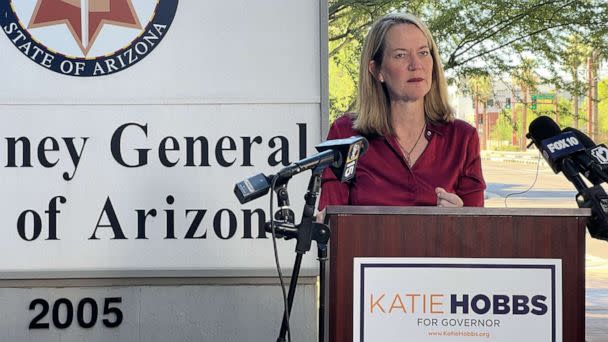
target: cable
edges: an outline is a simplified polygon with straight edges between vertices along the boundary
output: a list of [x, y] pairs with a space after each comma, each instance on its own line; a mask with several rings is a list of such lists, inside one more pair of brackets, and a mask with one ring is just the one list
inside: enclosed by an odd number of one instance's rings
[[537, 166], [535, 176], [535, 178], [531, 186], [525, 190], [524, 191], [511, 193], [506, 195], [504, 200], [505, 204], [505, 208], [509, 208], [507, 202], [508, 198], [515, 195], [519, 195], [524, 194], [530, 191], [534, 186], [538, 178], [541, 156], [540, 150], [539, 152], [537, 162]]
[[274, 221], [273, 202], [273, 197], [277, 179], [279, 177], [274, 177], [272, 183], [270, 191], [270, 218], [271, 230], [275, 262], [280, 283], [283, 297], [284, 305], [284, 317], [287, 323], [286, 325], [287, 329], [287, 341], [291, 342], [289, 319], [288, 301], [282, 272], [279, 260]]

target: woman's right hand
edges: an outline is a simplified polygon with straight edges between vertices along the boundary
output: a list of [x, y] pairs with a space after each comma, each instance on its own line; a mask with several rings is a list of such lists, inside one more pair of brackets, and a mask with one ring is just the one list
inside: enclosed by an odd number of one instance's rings
[[323, 209], [323, 210], [317, 213], [316, 218], [316, 222], [321, 223], [323, 223], [325, 218], [326, 212], [326, 208]]
[[437, 197], [437, 206], [442, 207], [463, 207], [463, 202], [461, 198], [456, 194], [447, 192], [446, 190], [438, 186], [435, 190]]

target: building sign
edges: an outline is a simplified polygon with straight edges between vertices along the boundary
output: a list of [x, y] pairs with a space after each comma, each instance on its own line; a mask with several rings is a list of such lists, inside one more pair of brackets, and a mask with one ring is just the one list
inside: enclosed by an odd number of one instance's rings
[[[270, 195], [241, 205], [233, 193], [234, 184], [258, 173], [272, 174], [313, 152], [321, 137], [321, 126], [326, 117], [326, 52], [327, 1], [277, 0], [188, 0], [133, 0], [0, 0], [0, 119], [0, 185], [4, 195], [0, 201], [0, 341], [266, 341], [276, 337], [282, 311], [279, 288], [259, 281], [276, 275], [272, 241], [264, 230]], [[314, 282], [299, 288], [293, 315], [304, 318], [302, 327], [315, 326]], [[290, 202], [299, 219], [309, 178], [303, 173], [289, 181]], [[281, 264], [287, 268], [293, 263], [295, 240], [277, 242]], [[308, 253], [302, 263], [302, 278], [316, 274], [316, 253]], [[314, 330], [293, 328], [292, 335], [307, 341], [314, 340]], [[225, 317], [231, 317], [238, 327], [225, 324]]]
[[[154, 270], [171, 272], [189, 270], [198, 275], [222, 276], [275, 275], [272, 243], [264, 229], [270, 195], [241, 206], [233, 192], [234, 184], [257, 173], [272, 174], [309, 154], [320, 140], [322, 111], [320, 31], [327, 24], [319, 17], [321, 2], [285, 1], [192, 1], [148, 0], [75, 1], [69, 0], [3, 1], [1, 14], [0, 57], [3, 77], [0, 81], [0, 172], [3, 191], [6, 195], [0, 207], [0, 251], [0, 276], [24, 278], [42, 271], [45, 277], [63, 277], [65, 272], [114, 274]], [[303, 207], [308, 175], [302, 173], [289, 182], [290, 201], [298, 218]], [[290, 265], [295, 254], [293, 240], [278, 245], [285, 264]], [[304, 259], [303, 269], [310, 273], [316, 270], [314, 255]], [[292, 23], [291, 13], [301, 13], [303, 19], [297, 26]], [[124, 70], [130, 58], [139, 58], [137, 66]], [[64, 77], [62, 67], [67, 74], [93, 75], [106, 77]], [[88, 20], [88, 33], [77, 25]], [[142, 61], [138, 51], [149, 53], [156, 50]], [[41, 67], [31, 61], [49, 64]], [[289, 31], [275, 29], [290, 26]]]
[[178, 0], [146, 0], [142, 1], [124, 0], [33, 0], [26, 1], [0, 0], [0, 26], [11, 42], [26, 56], [39, 65], [53, 71], [69, 76], [102, 76], [119, 72], [139, 62], [154, 50], [167, 34], [177, 10]]

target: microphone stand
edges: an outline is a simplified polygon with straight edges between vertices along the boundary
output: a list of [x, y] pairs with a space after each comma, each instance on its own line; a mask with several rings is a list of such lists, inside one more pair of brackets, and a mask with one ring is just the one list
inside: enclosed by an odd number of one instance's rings
[[[305, 199], [305, 204], [301, 223], [296, 225], [286, 220], [275, 222], [275, 228], [276, 236], [288, 240], [293, 238], [297, 238], [296, 249], [296, 255], [289, 287], [288, 298], [287, 312], [290, 316], [296, 289], [303, 255], [309, 251], [311, 247], [312, 240], [317, 241], [318, 254], [318, 258], [320, 265], [320, 289], [319, 324], [319, 341], [322, 341], [324, 337], [325, 293], [325, 269], [327, 258], [327, 246], [330, 236], [330, 230], [328, 226], [324, 224], [315, 222], [314, 212], [317, 197], [319, 193], [321, 185], [321, 175], [325, 166], [313, 168]], [[276, 342], [285, 342], [288, 324], [286, 315], [284, 313], [280, 332]], [[265, 226], [265, 231], [271, 231], [272, 227], [268, 221]], [[284, 194], [287, 196], [285, 187]], [[279, 187], [277, 194], [281, 191]]]
[[275, 220], [281, 223], [293, 224], [295, 221], [295, 216], [294, 212], [290, 208], [289, 196], [287, 189], [287, 182], [285, 182], [275, 189], [277, 196], [278, 211], [275, 214]]
[[573, 183], [577, 191], [576, 200], [579, 208], [591, 208], [592, 214], [587, 223], [590, 235], [595, 238], [604, 240], [608, 240], [608, 195], [599, 184], [590, 188], [585, 184], [578, 172], [573, 162], [568, 158], [564, 158], [562, 162], [562, 171], [568, 180]]

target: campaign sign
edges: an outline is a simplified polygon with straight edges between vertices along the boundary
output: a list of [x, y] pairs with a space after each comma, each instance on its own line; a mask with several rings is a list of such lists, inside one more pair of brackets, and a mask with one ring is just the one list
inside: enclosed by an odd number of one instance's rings
[[517, 341], [544, 341], [551, 342], [562, 341], [562, 308], [561, 259], [472, 259], [438, 258], [354, 258], [353, 341], [401, 341], [405, 335], [409, 341], [437, 341], [437, 337], [443, 337], [442, 341], [472, 341], [479, 340], [508, 342]]

